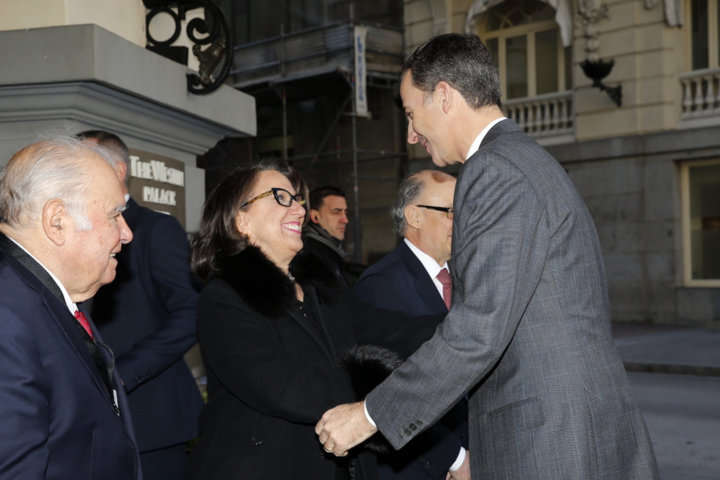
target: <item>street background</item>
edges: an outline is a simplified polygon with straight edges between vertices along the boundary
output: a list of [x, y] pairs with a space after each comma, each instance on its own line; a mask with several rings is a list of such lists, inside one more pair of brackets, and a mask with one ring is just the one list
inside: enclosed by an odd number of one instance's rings
[[720, 474], [720, 331], [694, 328], [626, 324], [615, 324], [613, 329], [614, 337], [626, 367], [635, 396], [642, 410], [652, 439], [660, 469], [662, 480], [719, 480]]

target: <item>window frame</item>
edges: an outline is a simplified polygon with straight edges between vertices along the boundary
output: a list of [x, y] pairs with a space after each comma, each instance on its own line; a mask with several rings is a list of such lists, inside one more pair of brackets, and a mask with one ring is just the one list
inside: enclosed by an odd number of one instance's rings
[[686, 72], [695, 71], [716, 69], [720, 68], [720, 48], [718, 44], [719, 33], [718, 30], [718, 23], [720, 23], [720, 19], [718, 19], [718, 0], [707, 0], [708, 9], [707, 13], [708, 31], [708, 65], [705, 69], [693, 70], [692, 60], [693, 62], [692, 21], [692, 6], [693, 0], [687, 0], [684, 4], [684, 18], [688, 20], [685, 23], [685, 30], [686, 52], [689, 52], [685, 59]]
[[[538, 96], [537, 91], [536, 64], [535, 37], [537, 33], [553, 30], [557, 31], [558, 66], [557, 64], [558, 86], [557, 91], [547, 93], [559, 93], [568, 91], [566, 83], [565, 58], [566, 50], [563, 44], [559, 26], [555, 20], [546, 20], [533, 23], [519, 25], [500, 30], [484, 31], [482, 21], [476, 23], [476, 33], [485, 44], [489, 39], [498, 39], [498, 56], [497, 60], [500, 85], [501, 89], [502, 101], [526, 98], [532, 98]], [[522, 35], [526, 36], [527, 40], [527, 96], [507, 99], [507, 72], [506, 39]]]
[[720, 278], [716, 279], [696, 279], [692, 278], [692, 246], [690, 222], [690, 188], [689, 179], [690, 168], [698, 166], [707, 166], [720, 165], [720, 158], [714, 158], [712, 159], [696, 160], [680, 163], [680, 170], [681, 215], [682, 243], [682, 275], [683, 285], [687, 287], [701, 287], [705, 288], [712, 287], [716, 288], [720, 287]]

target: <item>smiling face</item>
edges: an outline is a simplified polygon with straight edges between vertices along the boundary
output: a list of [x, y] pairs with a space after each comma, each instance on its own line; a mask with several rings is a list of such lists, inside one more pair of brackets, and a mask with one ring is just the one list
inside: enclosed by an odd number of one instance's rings
[[441, 101], [435, 93], [427, 94], [412, 84], [411, 71], [407, 71], [403, 74], [400, 89], [400, 93], [408, 122], [407, 140], [409, 144], [421, 143], [431, 157], [434, 164], [441, 167], [459, 161], [450, 156], [452, 152], [449, 141], [450, 135], [446, 130], [447, 122], [443, 122], [444, 118]]
[[[290, 262], [303, 245], [301, 237], [302, 225], [305, 214], [305, 208], [293, 200], [290, 207], [285, 207], [278, 204], [272, 194], [249, 204], [245, 210], [238, 211], [236, 218], [236, 227], [238, 231], [245, 234], [251, 244], [261, 249], [264, 254], [280, 268], [286, 272]], [[280, 172], [272, 170], [258, 172], [255, 183], [247, 198], [251, 199], [273, 188], [284, 188], [294, 195], [297, 193], [288, 178]]]
[[69, 226], [63, 250], [64, 277], [63, 282], [74, 302], [85, 300], [93, 296], [101, 286], [115, 280], [117, 261], [114, 256], [120, 252], [122, 245], [132, 241], [132, 233], [121, 214], [126, 204], [121, 186], [112, 169], [106, 162], [98, 157], [87, 163], [88, 185], [85, 195], [87, 217], [92, 227], [88, 230], [80, 230], [71, 215], [67, 216]]
[[336, 195], [329, 195], [323, 198], [321, 206], [317, 209], [311, 209], [310, 217], [313, 222], [317, 223], [329, 233], [333, 237], [338, 240], [342, 241], [345, 236], [346, 227], [349, 222], [347, 215], [348, 208], [346, 198]]

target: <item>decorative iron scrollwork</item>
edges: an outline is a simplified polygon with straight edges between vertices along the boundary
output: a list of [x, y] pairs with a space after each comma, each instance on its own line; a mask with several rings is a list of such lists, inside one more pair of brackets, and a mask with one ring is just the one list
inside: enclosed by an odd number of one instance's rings
[[[222, 12], [217, 5], [208, 0], [142, 0], [148, 11], [146, 18], [146, 35], [148, 49], [187, 66], [188, 48], [181, 46], [173, 46], [182, 32], [182, 22], [186, 20], [187, 11], [203, 7], [205, 18], [194, 18], [188, 22], [185, 29], [187, 36], [193, 44], [192, 52], [199, 61], [199, 73], [187, 73], [187, 86], [189, 91], [195, 94], [209, 94], [221, 86], [229, 74], [232, 62], [232, 42], [230, 32]], [[152, 36], [150, 26], [154, 17], [160, 13], [169, 15], [174, 21], [175, 29], [172, 35], [165, 40], [159, 41]]]

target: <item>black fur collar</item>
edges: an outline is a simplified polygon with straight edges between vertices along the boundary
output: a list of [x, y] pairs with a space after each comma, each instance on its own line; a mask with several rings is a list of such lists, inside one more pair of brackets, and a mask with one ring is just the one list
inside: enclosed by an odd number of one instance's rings
[[284, 315], [296, 302], [296, 297], [294, 285], [290, 278], [264, 255], [258, 247], [248, 246], [241, 253], [226, 258], [221, 261], [219, 277], [227, 281], [246, 303], [253, 309], [266, 316], [276, 317]]

